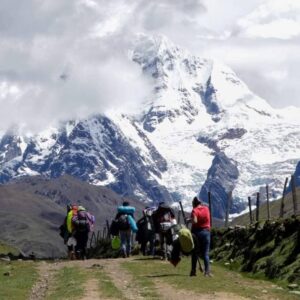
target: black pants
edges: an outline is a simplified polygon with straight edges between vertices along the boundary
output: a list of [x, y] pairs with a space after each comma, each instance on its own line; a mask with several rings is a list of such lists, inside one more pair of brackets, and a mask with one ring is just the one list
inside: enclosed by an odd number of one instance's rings
[[[154, 251], [155, 233], [152, 231], [147, 231], [141, 242], [141, 250], [144, 256], [147, 255], [154, 255]], [[147, 252], [147, 244], [149, 241], [149, 249]]]
[[76, 231], [75, 236], [77, 243], [77, 245], [75, 247], [76, 254], [79, 253], [80, 257], [78, 258], [82, 258], [82, 259], [86, 257], [86, 250], [88, 239], [88, 232], [86, 231], [82, 232], [77, 232]]

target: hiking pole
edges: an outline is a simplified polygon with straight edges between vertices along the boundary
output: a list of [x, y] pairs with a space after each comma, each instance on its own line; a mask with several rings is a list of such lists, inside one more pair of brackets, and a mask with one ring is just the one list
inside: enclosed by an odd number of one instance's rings
[[183, 202], [179, 201], [180, 206], [183, 218], [185, 226], [187, 227], [187, 223], [184, 212], [183, 208], [182, 203]]
[[[186, 220], [183, 208], [181, 201], [179, 201], [180, 206], [183, 217], [184, 223], [187, 228], [188, 228], [187, 220]], [[202, 273], [203, 272], [203, 268], [201, 264], [200, 258], [199, 257], [197, 252], [197, 260], [199, 265], [199, 269]], [[191, 235], [194, 236], [194, 234]], [[197, 244], [198, 246], [198, 241]]]

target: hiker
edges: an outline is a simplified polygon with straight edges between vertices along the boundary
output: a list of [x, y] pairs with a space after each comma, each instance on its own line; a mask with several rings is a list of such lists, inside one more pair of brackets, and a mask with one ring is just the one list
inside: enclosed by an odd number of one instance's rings
[[89, 232], [92, 230], [95, 220], [94, 216], [89, 213], [84, 207], [80, 206], [78, 206], [77, 214], [72, 217], [72, 224], [74, 228], [74, 231], [73, 236], [75, 237], [77, 244], [76, 242], [75, 249], [76, 257], [80, 259], [86, 259], [86, 251], [88, 239]]
[[68, 250], [68, 258], [71, 259], [75, 259], [75, 247], [77, 242], [73, 235], [74, 228], [72, 224], [72, 218], [76, 213], [77, 215], [77, 205], [72, 205], [68, 204], [67, 207], [67, 214], [62, 225], [60, 227], [60, 235], [64, 238], [64, 242], [67, 246]]
[[[138, 219], [137, 224], [138, 230], [136, 236], [136, 240], [138, 241], [141, 246], [141, 251], [144, 256], [146, 255], [150, 255], [154, 256], [155, 249], [154, 247], [155, 237], [154, 226], [152, 218], [152, 214], [155, 209], [155, 208], [146, 207], [143, 211], [143, 216], [139, 221]], [[147, 245], [149, 242], [149, 249], [147, 252]]]
[[[64, 244], [68, 244], [67, 243], [69, 237], [69, 233], [67, 229], [67, 215], [66, 215], [62, 224], [60, 225], [59, 230], [60, 230], [59, 234], [63, 239], [64, 240]], [[67, 205], [67, 214], [68, 214], [71, 208], [71, 206], [69, 205]]]
[[163, 202], [160, 202], [158, 207], [157, 210], [153, 212], [152, 216], [154, 225], [155, 233], [159, 233], [160, 243], [160, 250], [162, 254], [162, 258], [166, 259], [167, 258], [167, 254], [166, 245], [171, 244], [172, 240], [168, 238], [170, 231], [171, 226], [177, 224], [176, 220], [175, 215], [171, 207]]
[[192, 202], [193, 209], [191, 215], [192, 229], [191, 231], [195, 238], [195, 247], [192, 253], [191, 265], [191, 269], [190, 276], [196, 276], [196, 270], [197, 262], [199, 258], [199, 254], [203, 255], [204, 261], [204, 267], [205, 265], [204, 275], [211, 277], [210, 268], [209, 254], [210, 246], [210, 214], [208, 206], [203, 205], [201, 201], [195, 196]]
[[121, 248], [122, 254], [124, 258], [129, 257], [131, 253], [131, 249], [132, 231], [137, 231], [137, 227], [134, 218], [135, 207], [129, 206], [129, 202], [125, 201], [124, 201], [122, 205], [118, 207], [118, 212], [115, 218], [115, 219], [118, 223], [119, 233], [121, 241]]

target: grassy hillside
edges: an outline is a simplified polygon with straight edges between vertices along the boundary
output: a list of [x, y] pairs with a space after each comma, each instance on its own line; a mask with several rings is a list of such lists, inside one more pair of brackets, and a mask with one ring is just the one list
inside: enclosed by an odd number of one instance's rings
[[[289, 217], [293, 215], [293, 208], [292, 193], [289, 193], [289, 194], [285, 196], [284, 216], [285, 218]], [[270, 211], [271, 219], [277, 219], [279, 216], [281, 203], [281, 199], [280, 199], [270, 202]], [[250, 221], [249, 213], [240, 216], [236, 218], [232, 221], [232, 225], [248, 225]], [[259, 212], [259, 219], [262, 221], [267, 220], [267, 203], [265, 202], [261, 204]], [[300, 188], [297, 188], [297, 198], [298, 210], [298, 214], [300, 214]], [[252, 213], [254, 219], [255, 219], [256, 213], [256, 208]], [[256, 204], [256, 199], [252, 198], [252, 204]]]
[[[51, 180], [38, 176], [25, 178], [5, 185], [0, 185], [0, 205], [1, 209], [0, 214], [0, 239], [21, 249], [25, 254], [29, 254], [33, 251], [37, 255], [41, 257], [55, 257], [65, 255], [65, 247], [62, 239], [58, 234], [58, 229], [64, 219], [66, 212], [66, 204], [73, 203], [79, 204], [84, 206], [96, 216], [96, 230], [105, 227], [105, 220], [113, 218], [116, 212], [116, 207], [124, 201], [124, 198], [106, 188], [98, 186], [94, 186], [76, 179], [70, 176], [63, 176], [59, 178]], [[143, 204], [138, 201], [133, 199], [129, 199], [130, 203], [135, 206], [141, 211]]]
[[21, 253], [20, 252], [17, 248], [7, 244], [8, 243], [5, 243], [1, 241], [0, 242], [0, 256], [4, 255], [11, 254], [15, 256], [17, 256]]
[[268, 221], [263, 224], [258, 223], [253, 227], [216, 230], [213, 231], [212, 247], [213, 245], [212, 257], [229, 265], [236, 269], [273, 279], [300, 284], [300, 234], [299, 230], [300, 226], [300, 217], [295, 217], [272, 221]]

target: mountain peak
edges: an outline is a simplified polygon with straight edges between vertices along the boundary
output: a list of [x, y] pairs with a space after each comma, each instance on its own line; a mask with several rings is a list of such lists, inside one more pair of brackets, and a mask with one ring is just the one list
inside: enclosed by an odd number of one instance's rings
[[136, 39], [134, 43], [134, 50], [135, 54], [141, 54], [144, 56], [160, 56], [166, 53], [166, 50], [168, 53], [172, 53], [174, 54], [179, 51], [179, 48], [170, 40], [167, 37], [163, 35], [155, 35], [151, 36], [143, 34], [141, 34], [136, 37]]

